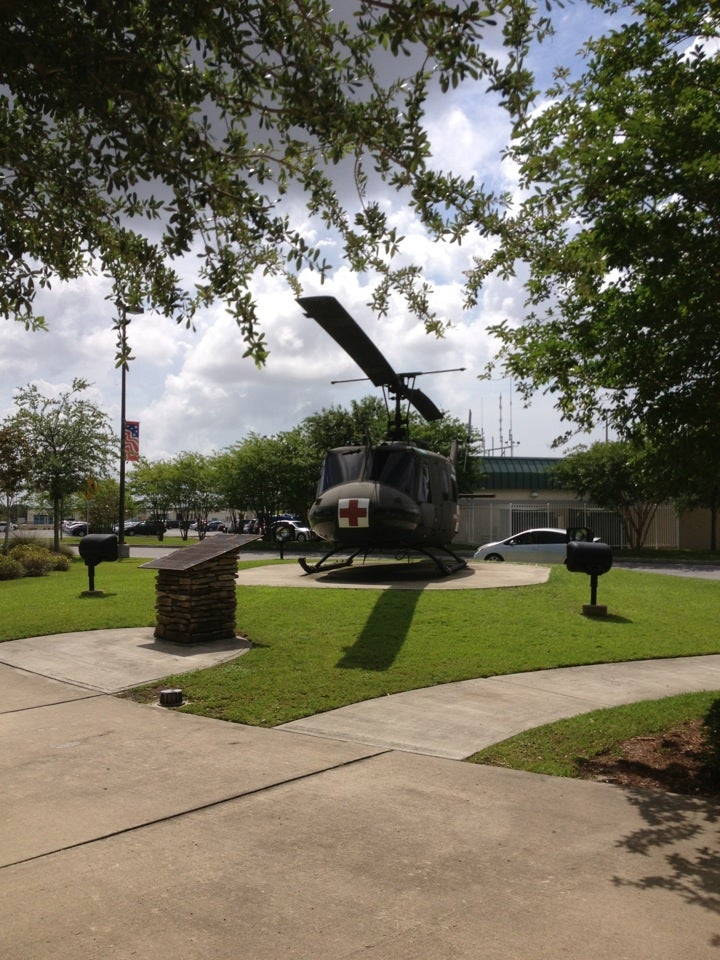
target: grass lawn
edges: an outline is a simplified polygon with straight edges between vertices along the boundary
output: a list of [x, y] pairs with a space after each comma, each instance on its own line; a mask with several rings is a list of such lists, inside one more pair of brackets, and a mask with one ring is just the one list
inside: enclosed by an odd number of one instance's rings
[[239, 588], [238, 625], [254, 644], [254, 649], [240, 659], [212, 671], [175, 678], [191, 701], [186, 710], [226, 719], [269, 726], [368, 698], [449, 681], [570, 665], [720, 652], [720, 642], [714, 626], [720, 607], [720, 592], [715, 583], [614, 569], [599, 582], [598, 601], [608, 605], [610, 615], [603, 621], [583, 617], [580, 610], [589, 599], [589, 578], [554, 567], [547, 585], [495, 590], [432, 592], [353, 590], [324, 591], [265, 587]]
[[[462, 679], [581, 664], [719, 653], [720, 639], [716, 626], [720, 609], [720, 590], [717, 582], [613, 569], [599, 580], [598, 602], [608, 606], [609, 617], [595, 620], [581, 615], [582, 604], [589, 602], [589, 578], [555, 566], [547, 584], [516, 588], [464, 591], [309, 590], [304, 588], [238, 587], [237, 631], [251, 639], [253, 649], [233, 662], [205, 671], [166, 678], [162, 685], [182, 685], [187, 701], [185, 711], [244, 723], [269, 726], [372, 697]], [[86, 566], [78, 561], [68, 573], [0, 583], [1, 610], [0, 640], [80, 630], [154, 625], [155, 571], [138, 569], [144, 560], [98, 565], [94, 581], [104, 597], [80, 597], [88, 585]], [[648, 708], [640, 704], [617, 714], [621, 736], [633, 735], [635, 711], [644, 724], [649, 718]], [[562, 723], [565, 753], [579, 748], [567, 747], [567, 732], [574, 722], [595, 736], [602, 726], [593, 715]], [[154, 699], [156, 686], [133, 694], [138, 698]], [[541, 750], [536, 745], [520, 748], [526, 753], [551, 752], [547, 743]], [[707, 707], [696, 699], [694, 708], [699, 717]]]
[[580, 777], [582, 761], [603, 754], [617, 758], [621, 753], [619, 745], [630, 737], [649, 737], [681, 726], [689, 721], [703, 718], [720, 694], [717, 690], [697, 693], [689, 693], [652, 701], [646, 701], [588, 713], [526, 731], [498, 744], [486, 748], [469, 759], [474, 762], [557, 776]]
[[155, 576], [152, 570], [138, 570], [138, 566], [147, 560], [131, 560], [120, 563], [100, 563], [95, 570], [95, 589], [104, 593], [103, 597], [80, 597], [81, 592], [89, 590], [88, 568], [77, 558], [68, 572], [55, 572], [41, 578], [27, 578], [0, 582], [0, 606], [2, 613], [0, 620], [0, 641], [59, 633], [130, 626], [154, 626]]

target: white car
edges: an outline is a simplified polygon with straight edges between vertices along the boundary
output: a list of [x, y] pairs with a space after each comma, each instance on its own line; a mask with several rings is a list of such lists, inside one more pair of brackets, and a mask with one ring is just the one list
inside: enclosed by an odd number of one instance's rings
[[[567, 555], [567, 545], [570, 538], [567, 530], [558, 528], [535, 528], [515, 534], [502, 541], [485, 544], [479, 547], [474, 554], [473, 560], [548, 563], [564, 563]], [[593, 539], [591, 533], [589, 537], [576, 536], [572, 539]], [[574, 535], [580, 531], [571, 531]]]
[[272, 527], [272, 535], [275, 540], [279, 542], [294, 541], [302, 542], [317, 539], [317, 535], [308, 527], [296, 521], [287, 519], [281, 519]]
[[17, 524], [10, 522], [9, 524], [5, 521], [0, 521], [0, 533], [4, 533], [9, 526], [9, 531], [14, 531], [18, 529]]

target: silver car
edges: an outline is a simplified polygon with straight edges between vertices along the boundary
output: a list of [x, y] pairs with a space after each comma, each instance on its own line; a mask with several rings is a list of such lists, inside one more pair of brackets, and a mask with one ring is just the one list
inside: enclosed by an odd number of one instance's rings
[[272, 529], [272, 534], [274, 539], [279, 542], [295, 541], [302, 542], [317, 539], [317, 535], [308, 527], [296, 521], [287, 519], [282, 519], [276, 523]]
[[479, 547], [474, 554], [473, 560], [520, 562], [551, 563], [565, 563], [569, 536], [567, 530], [558, 528], [535, 528], [515, 534], [502, 541], [485, 544]]

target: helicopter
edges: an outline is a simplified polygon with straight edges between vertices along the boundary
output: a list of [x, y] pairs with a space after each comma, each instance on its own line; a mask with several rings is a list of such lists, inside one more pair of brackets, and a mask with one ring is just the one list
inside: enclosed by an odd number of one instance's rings
[[[399, 557], [415, 551], [432, 560], [443, 577], [467, 566], [467, 562], [448, 547], [459, 528], [458, 488], [455, 469], [456, 443], [449, 457], [431, 451], [409, 439], [409, 409], [411, 405], [427, 422], [442, 419], [443, 414], [424, 392], [415, 387], [415, 381], [423, 372], [396, 373], [372, 341], [334, 296], [299, 297], [298, 304], [357, 364], [372, 384], [382, 388], [388, 415], [387, 438], [378, 443], [367, 442], [330, 449], [324, 459], [314, 501], [308, 515], [311, 527], [318, 537], [336, 545], [314, 565], [300, 557], [299, 563], [308, 574], [351, 565], [356, 556], [376, 550], [395, 552]], [[331, 560], [342, 551], [349, 552], [348, 558]], [[457, 372], [466, 368], [424, 372], [429, 373]]]

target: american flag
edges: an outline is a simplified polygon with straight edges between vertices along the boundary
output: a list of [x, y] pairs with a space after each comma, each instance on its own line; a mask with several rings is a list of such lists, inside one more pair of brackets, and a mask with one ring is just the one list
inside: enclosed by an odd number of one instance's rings
[[139, 430], [140, 424], [136, 421], [125, 421], [125, 457], [126, 461], [139, 461]]

